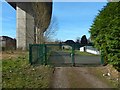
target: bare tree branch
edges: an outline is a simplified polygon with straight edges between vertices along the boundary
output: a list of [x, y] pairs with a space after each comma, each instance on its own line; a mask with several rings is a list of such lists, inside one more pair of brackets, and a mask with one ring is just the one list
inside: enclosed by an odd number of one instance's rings
[[57, 19], [54, 15], [53, 18], [52, 17], [51, 22], [48, 28], [44, 34], [44, 36], [45, 42], [51, 41], [49, 40], [54, 38], [53, 37], [57, 34], [56, 33], [58, 30], [58, 24]]

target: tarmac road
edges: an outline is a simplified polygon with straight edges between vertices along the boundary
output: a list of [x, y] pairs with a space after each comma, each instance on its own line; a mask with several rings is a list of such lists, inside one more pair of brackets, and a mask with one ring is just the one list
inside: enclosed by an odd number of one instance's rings
[[[60, 51], [56, 51], [58, 52], [54, 52], [49, 59], [50, 60], [49, 63], [53, 65], [58, 67], [58, 66], [62, 67], [60, 66], [72, 66], [73, 64], [71, 54], [66, 52]], [[88, 55], [75, 55], [74, 60], [75, 66], [89, 65], [87, 66], [92, 65], [100, 65], [101, 63], [100, 56], [98, 56], [92, 55], [94, 56]]]

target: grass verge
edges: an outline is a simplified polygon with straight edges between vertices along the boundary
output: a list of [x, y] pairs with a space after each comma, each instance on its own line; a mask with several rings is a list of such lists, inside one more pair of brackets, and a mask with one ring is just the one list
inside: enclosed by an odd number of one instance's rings
[[104, 70], [106, 69], [105, 65], [104, 67], [100, 66], [102, 67], [92, 67], [87, 69], [91, 72], [90, 73], [96, 76], [101, 80], [104, 82], [106, 82], [108, 85], [113, 87], [114, 88], [118, 88], [118, 83], [120, 82], [110, 79], [110, 77], [108, 76], [104, 77], [103, 74], [108, 71]]
[[9, 59], [5, 58], [5, 60], [3, 57], [2, 62], [2, 88], [49, 88], [50, 86], [51, 78], [53, 70], [54, 69], [50, 66], [49, 65], [45, 66], [31, 66], [28, 61], [28, 52], [27, 54], [23, 53], [25, 54], [21, 54], [15, 58], [7, 58]]

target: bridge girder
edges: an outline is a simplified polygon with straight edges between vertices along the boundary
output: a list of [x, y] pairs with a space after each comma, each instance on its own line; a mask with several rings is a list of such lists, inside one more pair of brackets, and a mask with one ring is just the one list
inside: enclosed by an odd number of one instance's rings
[[22, 50], [28, 49], [29, 45], [30, 44], [35, 43], [39, 43], [39, 44], [43, 43], [43, 33], [45, 32], [49, 25], [51, 20], [52, 12], [52, 2], [7, 2], [16, 10], [17, 24], [17, 36], [16, 34], [17, 38], [16, 36], [17, 42], [17, 48], [19, 48], [24, 49]]

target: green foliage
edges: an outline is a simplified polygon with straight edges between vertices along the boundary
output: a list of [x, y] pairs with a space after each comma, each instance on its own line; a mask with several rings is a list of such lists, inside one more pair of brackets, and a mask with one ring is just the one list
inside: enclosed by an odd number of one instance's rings
[[93, 25], [92, 25], [90, 30], [91, 38], [95, 45], [95, 47], [101, 51], [103, 51], [104, 56], [105, 56], [104, 58], [106, 63], [110, 63], [114, 66], [119, 70], [120, 69], [119, 65], [120, 67], [120, 2], [111, 2], [109, 3], [99, 12], [98, 17], [97, 15], [94, 21]]
[[87, 44], [88, 42], [86, 36], [87, 35], [83, 35], [81, 39], [81, 44]]

